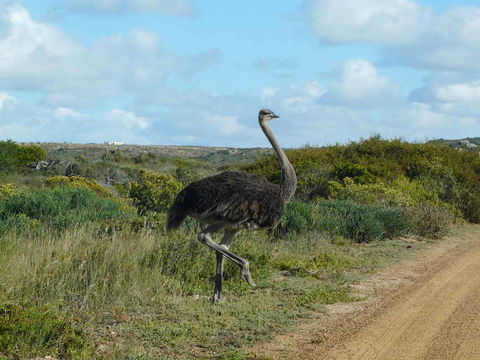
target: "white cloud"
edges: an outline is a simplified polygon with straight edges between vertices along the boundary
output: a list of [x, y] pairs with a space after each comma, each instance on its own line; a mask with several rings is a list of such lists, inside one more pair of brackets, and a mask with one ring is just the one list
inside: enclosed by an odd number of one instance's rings
[[33, 87], [43, 77], [55, 75], [54, 69], [58, 69], [59, 62], [58, 60], [67, 56], [75, 57], [81, 49], [77, 46], [66, 36], [56, 29], [48, 25], [38, 23], [32, 20], [27, 10], [19, 5], [12, 5], [6, 9], [0, 18], [6, 29], [5, 36], [0, 37], [0, 76], [0, 82], [6, 83], [19, 89]]
[[190, 0], [68, 0], [69, 6], [73, 9], [82, 11], [106, 13], [119, 13], [128, 12], [151, 13], [166, 14], [184, 16], [192, 16], [194, 12], [193, 2]]
[[56, 108], [53, 114], [56, 117], [66, 117], [79, 118], [83, 118], [87, 117], [86, 115], [69, 108], [63, 107], [59, 107], [57, 108]]
[[434, 17], [429, 26], [424, 33], [409, 44], [395, 48], [389, 49], [388, 62], [397, 63], [405, 63], [412, 66], [436, 70], [436, 69], [462, 71], [476, 71], [480, 70], [480, 43], [477, 35], [480, 31], [480, 8], [476, 7], [456, 7]]
[[223, 116], [214, 114], [206, 113], [204, 116], [204, 120], [208, 127], [214, 126], [217, 131], [221, 134], [226, 135], [231, 135], [239, 132], [243, 130], [243, 126], [239, 122], [238, 116]]
[[360, 59], [355, 59], [346, 61], [340, 65], [338, 70], [340, 76], [339, 80], [334, 83], [332, 87], [332, 91], [348, 101], [354, 101], [363, 100], [385, 94], [385, 92], [391, 92], [393, 85], [386, 77], [379, 75], [375, 67], [368, 61]]
[[476, 101], [480, 102], [480, 81], [476, 81], [468, 83], [462, 83], [452, 84], [440, 87], [435, 90], [436, 97], [440, 100], [446, 102], [469, 101]]
[[15, 105], [1, 110], [0, 123], [0, 139], [10, 138], [16, 141], [35, 141], [58, 142], [68, 141], [82, 143], [87, 143], [91, 142], [100, 143], [107, 141], [117, 141], [136, 144], [158, 143], [156, 138], [157, 134], [149, 132], [151, 121], [145, 117], [120, 109], [114, 109], [105, 113], [97, 112], [92, 117], [67, 108], [58, 108], [54, 109], [45, 106], [22, 103], [22, 106]]
[[9, 102], [14, 103], [18, 103], [18, 100], [4, 92], [0, 92], [0, 110], [4, 108], [8, 103]]
[[303, 113], [309, 111], [318, 101], [321, 97], [326, 92], [324, 88], [316, 81], [312, 81], [303, 84], [299, 86], [290, 86], [287, 90], [283, 89], [283, 91], [278, 93], [279, 97], [282, 97], [281, 104], [286, 110], [299, 113]]
[[26, 9], [19, 5], [8, 6], [1, 17], [0, 23], [5, 29], [0, 35], [0, 84], [7, 89], [44, 92], [45, 97], [44, 101], [51, 105], [61, 107], [75, 107], [98, 103], [101, 99], [119, 95], [129, 95], [134, 96], [157, 87], [168, 77], [177, 75], [195, 73], [218, 58], [218, 53], [208, 53], [190, 57], [171, 55], [162, 50], [159, 37], [154, 33], [141, 30], [133, 30], [128, 33], [104, 37], [88, 46], [78, 43], [53, 26], [34, 20]]
[[308, 96], [313, 98], [317, 98], [321, 96], [325, 93], [325, 89], [321, 86], [319, 82], [315, 81], [312, 81], [305, 84], [305, 92]]
[[261, 89], [260, 94], [261, 99], [265, 102], [266, 101], [270, 98], [274, 97], [278, 91], [278, 89], [270, 87], [265, 87]]
[[404, 120], [408, 126], [420, 136], [432, 138], [445, 137], [445, 133], [450, 138], [460, 138], [470, 136], [476, 136], [479, 126], [478, 120], [469, 116], [465, 116], [451, 115], [436, 111], [427, 104], [413, 103], [406, 112]]
[[429, 106], [436, 111], [447, 114], [466, 116], [480, 116], [480, 80], [466, 81], [444, 78], [438, 76], [432, 78], [422, 87], [411, 92], [409, 99], [412, 101], [424, 104]]
[[443, 12], [434, 12], [431, 8], [423, 6], [413, 0], [352, 0], [348, 1], [328, 0], [306, 0], [306, 8], [313, 27], [318, 37], [327, 42], [338, 44], [348, 44], [357, 43], [377, 45], [383, 52], [385, 63], [405, 65], [422, 68], [464, 71], [480, 71], [480, 43], [477, 35], [480, 31], [480, 7], [457, 6]]
[[422, 32], [424, 27], [429, 21], [430, 16], [429, 12], [413, 1], [407, 0], [351, 0], [347, 1], [331, 0], [307, 0], [307, 9], [314, 28], [318, 36], [327, 41], [337, 43], [353, 43], [398, 44], [410, 43]]
[[149, 127], [150, 123], [147, 118], [138, 116], [131, 112], [126, 111], [121, 109], [113, 109], [106, 114], [106, 117], [112, 126], [116, 127], [120, 126], [128, 130], [133, 130], [137, 129], [144, 130]]
[[401, 95], [397, 86], [385, 76], [379, 74], [374, 65], [367, 61], [362, 59], [351, 59], [337, 65], [333, 72], [334, 79], [328, 91], [321, 97], [320, 102], [326, 104], [339, 104], [366, 107], [380, 107], [391, 106], [396, 102], [401, 101]]

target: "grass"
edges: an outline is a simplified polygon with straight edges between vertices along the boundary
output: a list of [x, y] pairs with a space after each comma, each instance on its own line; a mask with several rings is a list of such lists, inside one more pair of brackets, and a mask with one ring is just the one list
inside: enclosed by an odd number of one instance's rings
[[[312, 232], [280, 240], [273, 240], [264, 233], [242, 233], [233, 244], [232, 250], [249, 259], [258, 288], [254, 290], [240, 279], [239, 270], [230, 263], [226, 263], [225, 302], [218, 305], [210, 304], [210, 298], [213, 288], [214, 254], [196, 241], [194, 232], [182, 230], [171, 235], [155, 230], [131, 231], [127, 229], [107, 230], [97, 222], [76, 226], [61, 233], [57, 231], [44, 231], [41, 235], [8, 233], [0, 241], [0, 303], [27, 304], [37, 310], [54, 305], [61, 309], [63, 318], [74, 328], [82, 330], [82, 342], [69, 344], [70, 355], [64, 358], [133, 359], [191, 359], [214, 358], [222, 359], [242, 358], [242, 350], [256, 341], [270, 337], [289, 328], [323, 304], [356, 300], [349, 296], [349, 285], [382, 264], [401, 258], [411, 252], [403, 242], [390, 240], [359, 245], [340, 237], [329, 238]], [[0, 346], [0, 353], [25, 357], [56, 354], [68, 350], [59, 342], [53, 342], [41, 347], [33, 345], [13, 350]], [[96, 343], [96, 350], [84, 344]]]
[[75, 325], [75, 320], [54, 306], [46, 306], [38, 307], [26, 305], [19, 305], [5, 304], [0, 307], [0, 348], [2, 352], [8, 356], [16, 357], [17, 354], [27, 353], [31, 355], [40, 355], [47, 351], [51, 354], [63, 358], [86, 358], [91, 352], [93, 347], [93, 343], [86, 335], [84, 330]]

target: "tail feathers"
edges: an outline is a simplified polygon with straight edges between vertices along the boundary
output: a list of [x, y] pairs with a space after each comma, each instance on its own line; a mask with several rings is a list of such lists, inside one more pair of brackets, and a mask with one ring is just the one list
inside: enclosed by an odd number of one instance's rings
[[172, 209], [169, 214], [166, 226], [166, 231], [171, 231], [177, 229], [186, 217], [186, 214], [181, 212], [171, 211], [174, 209]]
[[183, 205], [184, 199], [184, 194], [180, 193], [177, 197], [169, 212], [166, 227], [166, 231], [171, 231], [178, 228], [187, 216], [186, 212]]

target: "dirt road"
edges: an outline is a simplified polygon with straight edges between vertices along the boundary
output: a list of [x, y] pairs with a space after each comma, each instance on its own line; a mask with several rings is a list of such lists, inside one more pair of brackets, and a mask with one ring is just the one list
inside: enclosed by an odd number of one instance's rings
[[365, 301], [353, 304], [331, 306], [322, 314], [302, 325], [297, 331], [277, 337], [274, 341], [257, 345], [252, 351], [257, 355], [273, 359], [384, 360], [414, 359], [431, 360], [480, 360], [480, 227], [470, 227], [468, 231], [423, 251], [415, 259], [384, 269], [359, 285], [353, 290], [359, 295], [367, 296]]

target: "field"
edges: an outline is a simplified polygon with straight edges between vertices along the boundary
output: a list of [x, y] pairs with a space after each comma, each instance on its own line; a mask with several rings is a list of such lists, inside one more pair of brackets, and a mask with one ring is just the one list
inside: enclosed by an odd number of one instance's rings
[[[380, 267], [411, 257], [415, 252], [449, 233], [455, 225], [480, 221], [480, 160], [477, 153], [457, 150], [437, 143], [417, 144], [374, 137], [359, 142], [320, 148], [293, 149], [287, 152], [300, 180], [298, 190], [282, 221], [272, 232], [241, 232], [233, 243], [232, 250], [249, 260], [257, 287], [253, 289], [241, 279], [238, 269], [227, 261], [225, 280], [225, 302], [212, 305], [215, 254], [195, 240], [200, 226], [190, 219], [176, 232], [165, 233], [166, 213], [176, 194], [186, 183], [226, 169], [236, 169], [260, 174], [276, 183], [282, 177], [269, 149], [246, 149], [115, 146], [56, 144], [18, 144], [0, 141], [0, 345], [0, 359], [28, 359], [49, 356], [60, 359], [250, 359], [255, 357], [249, 350], [255, 343], [291, 329], [327, 304], [362, 300], [349, 289]], [[29, 165], [43, 161], [46, 165], [35, 170]]]

